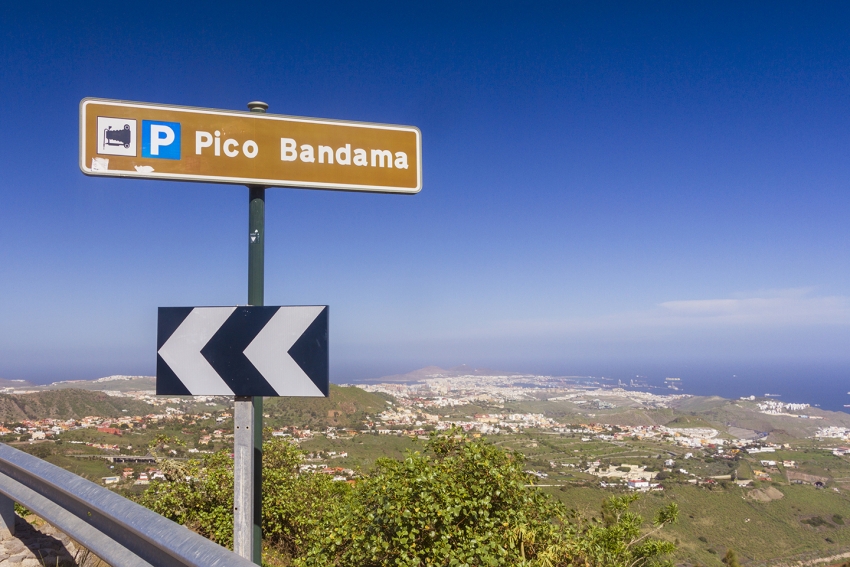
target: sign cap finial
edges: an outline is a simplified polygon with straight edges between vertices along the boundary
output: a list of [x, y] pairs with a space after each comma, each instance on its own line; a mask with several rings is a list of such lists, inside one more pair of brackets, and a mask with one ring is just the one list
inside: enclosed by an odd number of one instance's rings
[[267, 103], [260, 101], [252, 101], [247, 104], [247, 106], [251, 112], [265, 113], [269, 106]]

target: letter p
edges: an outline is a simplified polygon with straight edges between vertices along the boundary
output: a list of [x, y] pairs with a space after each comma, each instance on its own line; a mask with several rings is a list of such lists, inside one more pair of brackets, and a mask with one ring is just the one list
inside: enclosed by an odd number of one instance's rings
[[196, 155], [201, 155], [203, 148], [209, 147], [213, 144], [213, 139], [212, 135], [208, 132], [200, 131], [196, 131], [196, 138], [195, 151]]
[[181, 154], [180, 123], [172, 122], [164, 122], [144, 120], [142, 134], [142, 157], [179, 160]]
[[151, 124], [151, 146], [150, 150], [152, 155], [159, 156], [160, 146], [167, 146], [173, 143], [175, 139], [175, 133], [170, 127], [158, 124]]

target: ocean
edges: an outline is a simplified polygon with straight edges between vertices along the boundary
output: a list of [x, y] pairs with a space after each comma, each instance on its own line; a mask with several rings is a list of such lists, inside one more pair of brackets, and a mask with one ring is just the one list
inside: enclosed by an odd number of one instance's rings
[[[627, 374], [623, 371], [617, 372], [611, 377], [626, 382], [640, 374], [642, 380], [652, 386], [660, 386], [667, 392], [674, 392], [666, 389], [664, 379], [669, 376], [682, 379], [678, 383], [681, 393], [705, 396], [719, 396], [732, 399], [753, 395], [760, 398], [770, 393], [772, 399], [788, 403], [806, 403], [826, 410], [850, 412], [850, 394], [850, 365], [809, 365], [757, 365], [718, 367], [699, 367], [695, 366], [663, 369], [653, 368]], [[651, 389], [656, 393], [661, 393], [659, 389]]]

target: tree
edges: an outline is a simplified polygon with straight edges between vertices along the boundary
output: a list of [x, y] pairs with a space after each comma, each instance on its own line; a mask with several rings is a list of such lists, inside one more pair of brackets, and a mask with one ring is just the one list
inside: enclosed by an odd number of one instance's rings
[[153, 440], [148, 443], [148, 450], [151, 455], [164, 458], [167, 454], [167, 450], [172, 446], [185, 446], [184, 442], [178, 438], [163, 434], [158, 434]]

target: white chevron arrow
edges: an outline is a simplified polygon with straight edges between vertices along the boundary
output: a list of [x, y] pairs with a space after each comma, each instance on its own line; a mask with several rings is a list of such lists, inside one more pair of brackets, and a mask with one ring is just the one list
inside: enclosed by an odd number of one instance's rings
[[233, 391], [227, 385], [200, 352], [235, 310], [237, 307], [221, 307], [217, 308], [194, 308], [159, 350], [158, 353], [190, 392], [203, 392], [207, 395], [233, 395]]
[[282, 307], [268, 322], [245, 350], [244, 354], [272, 387], [279, 392], [286, 392], [286, 396], [325, 396], [287, 352], [323, 310], [323, 306]]

